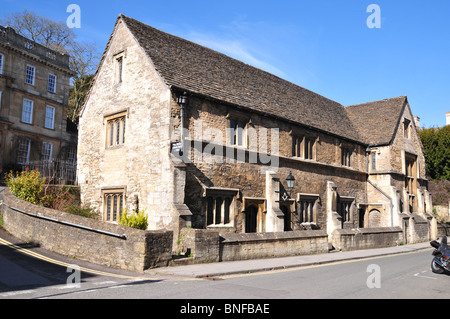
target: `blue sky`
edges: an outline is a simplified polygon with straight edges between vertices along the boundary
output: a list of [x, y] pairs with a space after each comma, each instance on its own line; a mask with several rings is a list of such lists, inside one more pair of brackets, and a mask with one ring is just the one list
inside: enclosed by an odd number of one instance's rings
[[[82, 0], [58, 1], [2, 0], [0, 19], [7, 13], [29, 10], [57, 21], [66, 21], [70, 14], [66, 10], [69, 4], [78, 4], [81, 9], [81, 29], [74, 29], [79, 39], [94, 42], [103, 50], [111, 33], [118, 14], [122, 13], [159, 29], [204, 45], [279, 76], [285, 79], [345, 105], [349, 105], [399, 96], [407, 95], [414, 115], [420, 116], [422, 127], [445, 126], [445, 113], [450, 110], [450, 25], [448, 18], [450, 11], [450, 0], [423, 1], [409, 0], [376, 0], [258, 1], [250, 0], [206, 1], [202, 0], [180, 1], [137, 1], [133, 0], [89, 1]], [[381, 28], [368, 28], [366, 21], [371, 14], [366, 8], [371, 4], [377, 4], [381, 10]]]

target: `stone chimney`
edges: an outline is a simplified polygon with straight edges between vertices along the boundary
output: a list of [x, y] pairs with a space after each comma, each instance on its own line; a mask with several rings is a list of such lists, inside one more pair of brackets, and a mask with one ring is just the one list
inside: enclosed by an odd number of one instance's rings
[[447, 112], [446, 115], [446, 125], [450, 125], [450, 112]]
[[420, 129], [420, 116], [419, 118], [416, 114], [416, 116], [414, 116], [414, 121], [415, 125], [418, 130]]

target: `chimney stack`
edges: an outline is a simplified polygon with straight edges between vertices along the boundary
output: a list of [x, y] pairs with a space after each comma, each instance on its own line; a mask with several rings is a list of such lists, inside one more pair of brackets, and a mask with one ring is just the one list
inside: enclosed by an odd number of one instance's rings
[[446, 125], [450, 125], [450, 112], [447, 112], [446, 115]]
[[417, 129], [418, 131], [420, 128], [420, 116], [419, 118], [416, 114], [416, 116], [414, 116], [414, 122]]

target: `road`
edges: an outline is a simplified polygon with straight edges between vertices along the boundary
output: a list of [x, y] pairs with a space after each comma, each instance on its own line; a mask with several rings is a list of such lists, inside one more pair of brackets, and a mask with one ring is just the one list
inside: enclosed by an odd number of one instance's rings
[[[410, 298], [414, 299], [433, 298], [450, 298], [450, 276], [433, 274], [430, 269], [431, 253], [430, 249], [412, 253], [325, 265], [225, 277], [214, 280], [158, 276], [157, 272], [145, 275], [109, 269], [54, 255], [34, 246], [21, 244], [8, 237], [2, 231], [0, 238], [0, 299], [108, 299], [112, 298], [129, 299], [177, 299], [181, 300], [208, 299], [232, 300], [241, 299], [343, 299]], [[79, 273], [75, 266], [67, 267], [74, 264], [81, 268]]]

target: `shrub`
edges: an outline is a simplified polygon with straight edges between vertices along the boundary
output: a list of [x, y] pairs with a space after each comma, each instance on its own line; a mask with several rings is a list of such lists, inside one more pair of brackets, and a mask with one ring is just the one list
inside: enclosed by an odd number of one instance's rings
[[45, 179], [40, 177], [40, 172], [37, 170], [30, 170], [28, 169], [19, 173], [15, 173], [11, 172], [5, 175], [7, 185], [13, 194], [17, 197], [21, 199], [36, 205], [42, 205], [41, 200], [41, 195], [45, 181]]
[[121, 217], [118, 222], [121, 225], [138, 229], [145, 230], [147, 229], [148, 225], [148, 217], [144, 210], [137, 212], [136, 210], [130, 215], [129, 216], [126, 209], [124, 209]]
[[97, 214], [95, 210], [89, 207], [82, 207], [75, 205], [69, 205], [64, 208], [64, 210], [68, 213], [89, 218], [97, 218]]
[[429, 190], [432, 195], [433, 205], [447, 205], [450, 201], [450, 181], [446, 180], [442, 180], [438, 181], [430, 181], [429, 184]]

